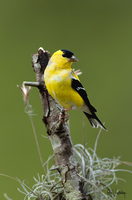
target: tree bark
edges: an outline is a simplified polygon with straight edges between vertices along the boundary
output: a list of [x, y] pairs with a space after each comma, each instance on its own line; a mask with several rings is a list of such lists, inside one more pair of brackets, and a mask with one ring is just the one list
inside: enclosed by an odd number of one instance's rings
[[69, 126], [67, 125], [69, 124], [64, 121], [59, 121], [59, 116], [61, 111], [64, 116], [65, 114], [63, 107], [55, 102], [55, 101], [49, 94], [44, 83], [44, 79], [43, 77], [44, 71], [47, 65], [50, 58], [50, 55], [48, 51], [45, 51], [41, 48], [39, 48], [38, 53], [32, 55], [32, 66], [36, 75], [37, 84], [36, 84], [39, 90], [40, 95], [42, 103], [44, 113], [43, 117], [43, 121], [46, 127], [49, 138], [51, 142], [54, 153], [54, 160], [56, 168], [59, 172], [62, 178], [62, 181], [64, 188], [66, 199], [71, 200], [80, 200], [85, 199], [85, 196], [83, 192], [83, 187], [81, 179], [78, 175], [78, 171], [77, 169], [76, 162], [73, 149], [73, 145], [71, 140]]

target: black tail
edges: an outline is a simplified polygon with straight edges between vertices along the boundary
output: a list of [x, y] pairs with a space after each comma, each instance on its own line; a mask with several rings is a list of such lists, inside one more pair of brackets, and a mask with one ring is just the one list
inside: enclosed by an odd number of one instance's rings
[[93, 128], [98, 128], [99, 126], [103, 129], [107, 131], [108, 131], [102, 123], [95, 114], [94, 112], [94, 115], [91, 115], [85, 112], [84, 113], [88, 119]]

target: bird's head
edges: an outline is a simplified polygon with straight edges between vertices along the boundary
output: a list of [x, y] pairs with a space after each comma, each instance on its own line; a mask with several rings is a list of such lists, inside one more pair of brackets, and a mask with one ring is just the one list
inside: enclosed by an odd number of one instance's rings
[[59, 66], [57, 67], [63, 68], [67, 68], [71, 67], [72, 62], [77, 62], [78, 60], [71, 51], [62, 49], [63, 50], [59, 50], [54, 53], [51, 58], [53, 60], [51, 61], [55, 63]]

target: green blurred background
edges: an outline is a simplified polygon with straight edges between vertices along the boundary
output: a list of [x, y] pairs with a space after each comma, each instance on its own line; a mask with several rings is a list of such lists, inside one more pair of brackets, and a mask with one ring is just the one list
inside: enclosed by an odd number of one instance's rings
[[[35, 81], [35, 75], [31, 66], [31, 54], [36, 53], [38, 48], [42, 46], [45, 50], [49, 50], [51, 54], [58, 49], [67, 49], [73, 51], [75, 55], [79, 60], [79, 63], [74, 63], [73, 68], [80, 69], [83, 73], [80, 77], [82, 84], [84, 85], [92, 103], [98, 111], [98, 116], [110, 132], [102, 131], [98, 144], [97, 153], [101, 158], [106, 157], [111, 158], [121, 156], [121, 160], [126, 161], [132, 161], [131, 154], [132, 149], [131, 118], [132, 87], [131, 83], [132, 77], [132, 0], [89, 0], [85, 1], [73, 0], [62, 1], [58, 0], [53, 1], [37, 0], [28, 1], [26, 0], [21, 1], [13, 0], [0, 0], [0, 41], [1, 88], [0, 119], [0, 173], [6, 174], [27, 181], [26, 183], [31, 187], [34, 183], [33, 176], [37, 177], [37, 173], [43, 174], [43, 171], [38, 154], [32, 129], [28, 115], [24, 112], [25, 106], [21, 94], [16, 85], [21, 85], [23, 81]], [[33, 88], [30, 93], [30, 103], [33, 108], [34, 114], [33, 118], [37, 133], [38, 138], [44, 161], [52, 154], [52, 148], [49, 140], [41, 136], [47, 136], [46, 131], [41, 119], [43, 114], [40, 98], [37, 89]], [[70, 111], [70, 120], [71, 136], [74, 144], [79, 143], [83, 143], [83, 129], [82, 120], [83, 116], [80, 111]], [[23, 199], [25, 196], [18, 192], [16, 188], [20, 187], [18, 183], [10, 179], [0, 176], [0, 199], [5, 199], [3, 195], [5, 192], [12, 200]], [[117, 171], [117, 176], [125, 179], [127, 183], [120, 181], [118, 185], [113, 187], [113, 189], [119, 189], [127, 193], [125, 199], [130, 199], [132, 195], [131, 187], [132, 181], [132, 175], [126, 172], [118, 173]], [[92, 129], [86, 118], [84, 116], [87, 147], [93, 148], [99, 129]], [[117, 199], [124, 199], [124, 195], [119, 195]], [[131, 167], [120, 166], [120, 168], [126, 168], [131, 170]]]

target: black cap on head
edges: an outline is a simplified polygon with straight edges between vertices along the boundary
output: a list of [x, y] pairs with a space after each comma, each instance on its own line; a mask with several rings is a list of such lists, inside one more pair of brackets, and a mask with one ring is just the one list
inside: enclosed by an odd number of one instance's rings
[[62, 56], [65, 57], [70, 58], [74, 55], [71, 51], [63, 49], [61, 51], [63, 52]]

